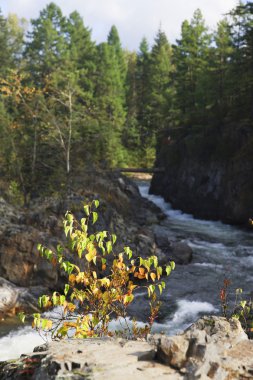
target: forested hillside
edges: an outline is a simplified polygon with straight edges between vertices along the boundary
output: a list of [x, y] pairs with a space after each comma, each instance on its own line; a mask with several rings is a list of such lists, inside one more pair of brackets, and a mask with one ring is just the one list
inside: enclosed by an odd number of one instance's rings
[[40, 193], [48, 193], [64, 186], [73, 173], [99, 166], [103, 168], [119, 166], [153, 166], [157, 139], [161, 141], [160, 136], [165, 136], [161, 144], [169, 144], [165, 130], [191, 131], [197, 137], [209, 131], [216, 136], [221, 135], [223, 126], [252, 126], [253, 105], [253, 2], [239, 5], [221, 20], [214, 31], [208, 29], [200, 10], [196, 10], [191, 20], [182, 22], [181, 36], [171, 45], [164, 32], [159, 28], [151, 47], [144, 37], [137, 52], [131, 52], [122, 48], [117, 28], [113, 25], [105, 42], [97, 45], [92, 39], [91, 32], [77, 11], [65, 16], [57, 5], [50, 3], [30, 25], [14, 15], [0, 16], [0, 35], [1, 59], [0, 69], [1, 85], [0, 108], [0, 172], [2, 180], [1, 186], [14, 197], [21, 194], [26, 201]]

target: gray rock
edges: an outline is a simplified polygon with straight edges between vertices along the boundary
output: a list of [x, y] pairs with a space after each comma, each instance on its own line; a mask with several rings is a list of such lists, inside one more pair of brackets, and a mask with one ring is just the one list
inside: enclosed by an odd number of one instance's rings
[[243, 330], [239, 321], [235, 319], [228, 321], [224, 318], [214, 316], [210, 317], [204, 317], [200, 319], [181, 335], [171, 337], [156, 335], [152, 338], [157, 347], [158, 360], [184, 373], [184, 380], [199, 379], [207, 379], [211, 378], [216, 380], [235, 379], [250, 379], [252, 375], [252, 365], [253, 341], [248, 340], [247, 336]]
[[125, 177], [119, 177], [118, 179], [118, 183], [121, 190], [129, 195], [133, 196], [134, 197], [139, 197], [140, 195], [140, 193], [137, 185]]
[[[76, 179], [70, 194], [64, 198], [49, 197], [45, 199], [34, 200], [28, 208], [23, 209], [12, 206], [0, 197], [0, 211], [2, 218], [0, 229], [0, 276], [19, 287], [25, 288], [42, 286], [48, 288], [44, 293], [48, 293], [51, 290], [59, 290], [63, 288], [66, 279], [63, 273], [45, 259], [40, 257], [36, 247], [39, 242], [53, 250], [59, 243], [66, 244], [62, 222], [66, 210], [71, 210], [79, 220], [84, 216], [82, 205], [84, 201], [100, 199], [100, 206], [98, 210], [99, 218], [95, 226], [92, 226], [90, 232], [106, 230], [116, 234], [117, 240], [115, 247], [115, 252], [121, 252], [124, 246], [131, 246], [134, 255], [145, 257], [156, 254], [156, 247], [151, 225], [157, 222], [161, 215], [161, 210], [140, 196], [138, 188], [132, 181], [125, 177], [115, 174], [105, 175], [93, 172], [93, 175]], [[76, 264], [81, 265], [77, 260]]]
[[149, 380], [153, 379], [180, 380], [221, 380], [252, 379], [253, 371], [252, 359], [253, 355], [253, 343], [244, 332], [239, 321], [234, 319], [227, 321], [224, 317], [210, 316], [201, 318], [181, 334], [171, 337], [159, 334], [149, 335], [147, 341], [128, 341], [121, 339], [106, 338], [102, 339], [96, 338], [92, 339], [56, 341], [36, 348], [32, 354], [22, 355], [20, 359], [0, 363], [0, 380], [32, 378], [36, 380], [57, 380], [64, 379], [75, 380], [79, 379], [114, 380], [142, 379]]
[[193, 252], [191, 248], [186, 243], [182, 242], [174, 242], [172, 243], [171, 244], [171, 250], [169, 254], [171, 260], [175, 261], [176, 264], [178, 264], [182, 265], [190, 263], [192, 259]]
[[[20, 309], [25, 310], [31, 310], [36, 311], [38, 310], [37, 306], [37, 300], [32, 293], [28, 289], [24, 288], [18, 287], [3, 278], [0, 277], [0, 315], [2, 316], [15, 314], [16, 311]], [[42, 292], [42, 289], [39, 290]]]
[[159, 380], [177, 380], [182, 379], [182, 376], [169, 367], [165, 367], [154, 361], [155, 352], [154, 348], [144, 341], [126, 341], [110, 339], [85, 339], [81, 340], [73, 340], [49, 343], [48, 347], [42, 346], [42, 351], [37, 348], [33, 354], [22, 356], [19, 360], [10, 362], [0, 363], [0, 380], [15, 379], [23, 379], [25, 374], [24, 368], [27, 375], [34, 379], [39, 380], [69, 379], [70, 380], [84, 379], [89, 380], [93, 379], [102, 380], [121, 380], [135, 379], [140, 380], [144, 378], [148, 380], [159, 378]]
[[167, 257], [167, 261], [171, 260], [175, 261], [176, 264], [182, 265], [190, 263], [192, 259], [193, 252], [191, 248], [185, 242], [181, 241], [173, 241], [171, 240], [171, 236], [169, 236], [168, 229], [161, 226], [157, 226], [154, 228], [155, 240], [155, 241], [158, 247], [165, 253]]
[[246, 126], [224, 125], [217, 134], [215, 127], [209, 137], [206, 133], [196, 133], [188, 128], [176, 131], [170, 131], [174, 144], [159, 146], [157, 152], [156, 167], [164, 167], [165, 171], [161, 173], [154, 173], [151, 183], [150, 193], [163, 196], [165, 200], [169, 201], [174, 207], [199, 218], [219, 220], [233, 224], [242, 224], [246, 225], [253, 214], [253, 178], [252, 174], [253, 168], [252, 160], [244, 158], [250, 156], [251, 148], [252, 128], [249, 122]]

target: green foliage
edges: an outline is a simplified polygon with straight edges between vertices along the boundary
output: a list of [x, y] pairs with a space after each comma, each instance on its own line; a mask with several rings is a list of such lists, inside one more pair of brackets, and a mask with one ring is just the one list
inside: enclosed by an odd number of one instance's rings
[[58, 67], [63, 66], [67, 51], [67, 45], [64, 34], [65, 33], [66, 21], [62, 14], [61, 10], [55, 3], [50, 3], [40, 13], [39, 18], [31, 21], [32, 25], [32, 29], [28, 34], [28, 40], [26, 44], [25, 54], [26, 64], [26, 69], [30, 72], [35, 85], [43, 87], [46, 77], [51, 74]]
[[22, 193], [17, 182], [15, 181], [11, 181], [9, 185], [8, 192], [8, 197], [11, 203], [17, 206], [23, 206], [24, 204], [24, 198]]
[[7, 19], [3, 17], [0, 9], [0, 46], [1, 50], [0, 63], [0, 76], [6, 75], [9, 69], [13, 69], [15, 66], [15, 64], [19, 64], [23, 45], [23, 40], [25, 24], [25, 20], [19, 20], [17, 16], [10, 14]]
[[152, 141], [152, 137], [156, 137], [158, 133], [166, 127], [170, 121], [171, 107], [171, 97], [173, 96], [173, 92], [171, 76], [173, 71], [172, 60], [172, 50], [165, 33], [159, 30], [155, 39], [155, 43], [151, 51], [149, 67], [149, 93], [147, 107], [147, 116], [149, 123], [149, 128], [148, 132], [150, 136], [150, 140]]
[[[131, 53], [123, 49], [116, 26], [112, 26], [106, 42], [98, 45], [91, 39], [91, 30], [85, 26], [79, 12], [73, 12], [66, 18], [59, 7], [52, 2], [40, 11], [39, 18], [32, 20], [29, 28], [23, 20], [19, 20], [14, 14], [5, 18], [0, 13], [0, 79], [1, 83], [0, 104], [0, 161], [4, 176], [10, 181], [15, 181], [22, 192], [26, 201], [33, 196], [58, 189], [60, 184], [68, 184], [72, 172], [91, 165], [106, 167], [133, 166], [153, 166], [158, 138], [171, 127], [191, 127], [190, 134], [195, 134], [194, 126], [199, 127], [197, 134], [208, 140], [205, 134], [206, 126], [226, 125], [235, 121], [252, 123], [253, 81], [253, 43], [252, 22], [253, 8], [251, 3], [240, 3], [220, 22], [212, 33], [208, 30], [200, 10], [195, 11], [191, 20], [182, 22], [181, 35], [172, 47], [163, 31], [158, 30], [153, 45], [149, 46], [145, 37], [140, 44], [139, 51]], [[213, 133], [219, 138], [220, 131], [213, 129]], [[26, 27], [29, 31], [24, 41], [24, 34]]]
[[243, 298], [243, 291], [241, 288], [237, 288], [235, 291], [234, 301], [233, 304], [229, 298], [229, 289], [231, 285], [231, 281], [227, 279], [224, 279], [222, 288], [220, 290], [220, 298], [223, 316], [228, 320], [231, 318], [239, 319], [244, 330], [250, 338], [253, 338], [253, 304], [251, 299], [247, 299]]
[[191, 22], [184, 21], [181, 28], [181, 39], [177, 40], [177, 45], [174, 46], [174, 60], [176, 67], [175, 80], [176, 94], [177, 92], [176, 103], [180, 113], [180, 118], [184, 124], [200, 122], [201, 112], [203, 109], [204, 111], [207, 104], [206, 95], [206, 83], [208, 71], [208, 65], [209, 59], [208, 55], [209, 51], [211, 39], [201, 12], [198, 8], [194, 13]]
[[[96, 232], [90, 235], [89, 230], [90, 225], [96, 223], [98, 217], [97, 210], [100, 201], [95, 200], [88, 204], [85, 204], [83, 208], [85, 216], [78, 222], [72, 213], [67, 212], [63, 223], [65, 235], [68, 239], [68, 244], [66, 248], [58, 244], [56, 252], [39, 244], [38, 249], [41, 255], [54, 265], [56, 265], [68, 275], [68, 281], [65, 285], [63, 294], [55, 291], [52, 295], [43, 295], [38, 299], [39, 307], [45, 310], [56, 307], [61, 308], [57, 318], [46, 317], [38, 313], [33, 314], [33, 321], [32, 325], [35, 329], [50, 332], [53, 338], [63, 338], [72, 336], [76, 338], [98, 337], [110, 335], [109, 324], [112, 319], [122, 318], [126, 320], [128, 307], [134, 300], [136, 291], [141, 288], [146, 289], [150, 302], [150, 317], [145, 331], [137, 330], [135, 325], [133, 333], [148, 334], [161, 306], [157, 295], [162, 293], [165, 288], [165, 283], [162, 279], [163, 275], [169, 275], [175, 267], [174, 261], [164, 267], [160, 266], [156, 256], [152, 256], [145, 259], [141, 257], [134, 257], [131, 249], [127, 247], [120, 253], [114, 252], [114, 246], [116, 242], [116, 236], [106, 231]], [[70, 262], [66, 257], [66, 249], [69, 250], [73, 258]], [[24, 322], [24, 313], [19, 316]], [[76, 266], [77, 258], [81, 264]]]

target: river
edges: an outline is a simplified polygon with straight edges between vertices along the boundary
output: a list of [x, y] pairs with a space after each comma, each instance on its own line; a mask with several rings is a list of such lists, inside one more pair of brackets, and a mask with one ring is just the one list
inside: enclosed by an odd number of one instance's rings
[[[154, 327], [154, 331], [162, 331], [171, 335], [180, 331], [196, 320], [201, 314], [213, 314], [221, 312], [219, 293], [225, 278], [230, 279], [229, 296], [231, 304], [235, 298], [235, 289], [242, 288], [245, 292], [245, 297], [249, 297], [252, 290], [253, 276], [253, 233], [242, 229], [219, 222], [199, 220], [178, 210], [173, 210], [170, 204], [165, 202], [161, 197], [148, 194], [148, 184], [141, 184], [139, 188], [142, 196], [147, 198], [161, 208], [166, 215], [166, 219], [161, 224], [168, 229], [168, 238], [176, 238], [187, 243], [193, 250], [193, 261], [187, 265], [177, 265], [175, 271], [166, 280], [167, 284], [166, 289], [162, 296], [163, 303], [159, 320]], [[22, 353], [29, 352], [37, 345], [44, 343], [41, 337], [29, 327], [23, 327], [13, 330], [0, 338], [0, 360], [5, 360], [17, 357]]]

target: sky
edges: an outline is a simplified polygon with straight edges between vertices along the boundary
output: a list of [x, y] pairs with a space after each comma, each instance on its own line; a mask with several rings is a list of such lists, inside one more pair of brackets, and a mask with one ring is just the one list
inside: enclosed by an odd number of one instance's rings
[[[92, 38], [99, 43], [106, 40], [107, 36], [112, 25], [116, 25], [120, 36], [123, 47], [132, 50], [137, 50], [141, 40], [145, 36], [151, 46], [157, 32], [160, 26], [166, 34], [171, 43], [175, 42], [175, 39], [180, 37], [180, 30], [182, 22], [186, 19], [190, 20], [195, 10], [200, 7], [207, 24], [210, 28], [215, 28], [217, 22], [238, 3], [238, 0], [55, 0], [54, 2], [59, 6], [65, 16], [69, 15], [72, 11], [77, 10], [83, 18], [85, 26], [92, 30]], [[38, 18], [40, 12], [51, 0], [0, 0], [0, 8], [5, 17], [10, 13], [15, 13], [20, 17], [24, 17], [28, 20], [32, 18]]]

